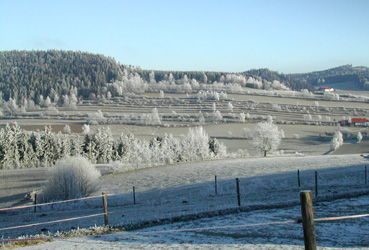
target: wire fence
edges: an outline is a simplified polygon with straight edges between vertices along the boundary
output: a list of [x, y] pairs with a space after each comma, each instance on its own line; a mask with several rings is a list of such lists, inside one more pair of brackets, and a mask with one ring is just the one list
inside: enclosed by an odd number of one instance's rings
[[[33, 219], [41, 222], [19, 224], [19, 220], [13, 219], [5, 220], [8, 226], [4, 227], [0, 225], [0, 234], [3, 233], [2, 242], [11, 242], [3, 237], [13, 237], [19, 234], [20, 229], [39, 227], [52, 224], [61, 224], [73, 221], [84, 221], [84, 223], [76, 223], [75, 227], [84, 226], [104, 225], [102, 218], [108, 214], [114, 216], [110, 221], [110, 225], [140, 224], [144, 221], [158, 221], [164, 218], [169, 218], [185, 216], [202, 214], [206, 216], [221, 211], [227, 211], [231, 213], [265, 208], [280, 207], [299, 204], [297, 193], [303, 189], [315, 190], [315, 201], [344, 196], [369, 194], [366, 165], [352, 168], [314, 171], [300, 171], [293, 173], [268, 176], [260, 176], [244, 178], [237, 178], [239, 184], [238, 189], [235, 180], [224, 179], [220, 176], [214, 176], [214, 180], [204, 184], [194, 184], [183, 187], [177, 187], [169, 189], [145, 191], [140, 191], [139, 186], [133, 187], [131, 193], [123, 193], [107, 194], [108, 200], [109, 214], [105, 210], [102, 214], [103, 204], [102, 199], [105, 195], [99, 195], [83, 198], [32, 205], [27, 205], [0, 209], [0, 217], [21, 215], [28, 218], [22, 220], [28, 222]], [[369, 213], [316, 219], [317, 222], [368, 217]], [[277, 222], [237, 225], [237, 227], [246, 227], [279, 224], [298, 223], [298, 221], [281, 221]], [[51, 218], [65, 217], [47, 221], [43, 217]], [[72, 215], [77, 213], [81, 215], [65, 218], [68, 214]], [[202, 228], [185, 230], [207, 230]], [[29, 234], [35, 234], [33, 230], [29, 230]], [[12, 229], [19, 233], [11, 233]], [[38, 215], [32, 218], [32, 214]], [[131, 216], [136, 214], [137, 218]]]

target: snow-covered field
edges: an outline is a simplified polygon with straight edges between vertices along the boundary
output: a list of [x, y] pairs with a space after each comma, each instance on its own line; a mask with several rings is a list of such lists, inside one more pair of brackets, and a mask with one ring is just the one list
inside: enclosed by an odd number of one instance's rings
[[[24, 249], [52, 249], [56, 250], [67, 249], [170, 249], [258, 249], [262, 250], [271, 249], [304, 249], [303, 240], [302, 225], [293, 222], [300, 216], [300, 209], [298, 205], [284, 209], [269, 209], [201, 219], [187, 222], [182, 222], [148, 228], [140, 230], [95, 236], [67, 238], [61, 239], [42, 245], [28, 247]], [[318, 249], [369, 249], [369, 238], [367, 233], [369, 229], [369, 218], [360, 218], [337, 221], [321, 222], [315, 222]], [[316, 218], [329, 217], [350, 214], [360, 214], [368, 212], [368, 195], [357, 198], [327, 202], [321, 202], [314, 207]]]
[[[130, 99], [117, 99], [117, 103], [112, 102], [80, 105], [76, 111], [61, 107], [58, 115], [46, 116], [42, 110], [26, 116], [2, 120], [0, 126], [16, 120], [26, 130], [42, 129], [46, 125], [51, 125], [54, 132], [63, 131], [65, 124], [69, 124], [73, 132], [81, 133], [83, 124], [88, 122], [88, 114], [101, 110], [105, 117], [118, 120], [128, 115], [150, 113], [155, 106], [159, 111], [163, 124], [156, 126], [118, 123], [91, 125], [92, 129], [108, 125], [116, 138], [122, 133], [132, 133], [140, 139], [148, 139], [170, 133], [177, 137], [187, 133], [189, 128], [198, 124], [198, 115], [200, 111], [210, 119], [204, 126], [210, 137], [215, 137], [225, 144], [230, 152], [246, 148], [252, 157], [245, 159], [222, 160], [192, 163], [184, 163], [168, 166], [151, 168], [119, 174], [105, 174], [111, 172], [107, 165], [97, 166], [104, 174], [100, 179], [99, 191], [94, 194], [100, 197], [84, 201], [38, 207], [36, 212], [31, 208], [0, 211], [0, 238], [4, 239], [39, 235], [43, 237], [59, 235], [58, 232], [104, 225], [103, 215], [71, 221], [47, 224], [47, 222], [103, 213], [100, 193], [108, 192], [109, 220], [111, 226], [134, 230], [105, 235], [78, 237], [56, 237], [53, 242], [24, 248], [29, 249], [245, 249], [303, 249], [302, 225], [293, 223], [300, 214], [299, 201], [299, 190], [310, 189], [315, 194], [314, 171], [318, 171], [319, 201], [314, 207], [317, 218], [342, 215], [369, 214], [369, 185], [364, 184], [364, 166], [369, 164], [369, 159], [358, 154], [366, 154], [369, 141], [365, 139], [359, 145], [353, 137], [331, 155], [322, 155], [330, 152], [330, 138], [324, 136], [337, 130], [336, 122], [349, 117], [366, 117], [369, 113], [369, 104], [364, 102], [332, 101], [317, 99], [286, 98], [266, 95], [261, 89], [257, 94], [229, 94], [227, 100], [216, 101], [216, 107], [226, 117], [220, 122], [211, 122], [214, 100], [199, 101], [184, 94], [165, 94], [165, 98], [161, 98], [158, 93], [150, 93]], [[316, 227], [319, 249], [369, 249], [368, 217], [341, 221], [318, 223]], [[48, 168], [0, 170], [0, 208], [33, 204], [30, 200], [23, 199], [26, 194], [41, 187], [47, 180]], [[250, 142], [244, 138], [243, 128], [249, 129], [268, 115], [272, 115], [285, 135], [279, 148], [281, 157], [253, 158], [257, 153]], [[240, 179], [241, 207], [237, 204], [235, 177]], [[241, 112], [248, 113], [253, 117], [241, 123], [238, 117]], [[367, 128], [351, 127], [354, 136], [359, 131], [366, 132]], [[133, 204], [132, 190], [135, 186], [137, 204]], [[301, 175], [301, 188], [297, 184], [297, 169]], [[41, 223], [31, 227], [12, 228], [33, 223]], [[228, 110], [229, 101], [233, 104], [233, 111]], [[215, 194], [215, 175], [217, 179], [217, 194]], [[306, 114], [312, 114], [311, 118], [306, 118]], [[338, 93], [347, 95], [347, 91]]]
[[[291, 223], [274, 225], [244, 226], [248, 224], [293, 221], [299, 216], [299, 190], [304, 189], [314, 190], [314, 170], [318, 170], [319, 195], [320, 201], [315, 205], [316, 217], [325, 217], [358, 214], [368, 214], [368, 196], [344, 200], [328, 201], [338, 196], [355, 193], [368, 194], [369, 187], [364, 184], [364, 166], [369, 163], [368, 158], [358, 155], [333, 155], [327, 156], [256, 158], [189, 163], [153, 168], [122, 174], [106, 175], [102, 177], [99, 195], [103, 191], [113, 195], [108, 197], [110, 225], [127, 228], [145, 225], [158, 226], [138, 231], [123, 232], [116, 234], [90, 237], [64, 238], [42, 245], [30, 247], [29, 249], [158, 249], [170, 248], [191, 249], [274, 249], [302, 249], [303, 242], [301, 225]], [[0, 228], [44, 222], [81, 216], [102, 213], [101, 197], [84, 202], [38, 208], [37, 212], [33, 214], [33, 209], [0, 212]], [[368, 247], [368, 217], [337, 222], [321, 223], [317, 227], [318, 245], [329, 247]], [[47, 224], [25, 228], [4, 230], [0, 232], [4, 238], [12, 238], [24, 235], [35, 235], [44, 232], [54, 234], [58, 231], [68, 231], [72, 228], [103, 225], [103, 215], [87, 219], [71, 221], [63, 223]], [[240, 178], [241, 196], [241, 210], [237, 204], [235, 178]], [[133, 205], [132, 192], [133, 185], [136, 189], [136, 205]], [[180, 229], [203, 228], [214, 228], [193, 231], [175, 231]], [[297, 184], [297, 169], [301, 172], [301, 188]], [[217, 174], [217, 195], [215, 195], [214, 178]], [[170, 218], [175, 218], [179, 223], [171, 224]], [[197, 220], [198, 216], [205, 218]], [[223, 216], [212, 217], [218, 214]]]

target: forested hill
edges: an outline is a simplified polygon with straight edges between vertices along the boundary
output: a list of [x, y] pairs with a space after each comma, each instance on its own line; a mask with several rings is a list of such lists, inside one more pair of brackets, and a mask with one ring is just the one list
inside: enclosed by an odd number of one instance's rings
[[276, 80], [285, 83], [286, 86], [294, 90], [308, 89], [308, 90], [312, 91], [313, 89], [313, 85], [303, 79], [298, 78], [294, 78], [290, 75], [276, 72], [277, 71], [272, 71], [266, 68], [261, 68], [263, 69], [254, 69], [247, 71], [244, 72], [244, 74], [256, 76], [261, 77], [261, 78], [271, 82]]
[[289, 87], [296, 90], [303, 89], [307, 89], [311, 90], [313, 86], [325, 85], [329, 84], [333, 88], [335, 83], [352, 82], [356, 84], [364, 89], [369, 89], [369, 67], [352, 67], [352, 65], [345, 65], [343, 66], [337, 67], [321, 71], [312, 72], [308, 73], [294, 74], [286, 74], [280, 73], [266, 69], [255, 69], [244, 72], [246, 74], [257, 76], [269, 81], [277, 80], [285, 83]]
[[100, 55], [83, 52], [48, 50], [50, 51], [6, 51], [0, 52], [0, 90], [3, 94], [3, 98], [7, 100], [11, 97], [18, 100], [29, 99], [35, 100], [41, 95], [45, 97], [50, 96], [68, 94], [72, 86], [78, 88], [78, 94], [84, 97], [88, 97], [90, 93], [95, 93], [99, 91], [103, 85], [117, 79], [122, 73], [122, 67], [112, 58]]
[[195, 71], [191, 72], [171, 71], [150, 71], [128, 65], [122, 65], [113, 58], [102, 55], [82, 52], [50, 50], [48, 51], [0, 51], [0, 99], [7, 101], [11, 98], [16, 100], [20, 104], [25, 100], [33, 100], [37, 105], [39, 99], [50, 97], [52, 101], [57, 102], [61, 100], [64, 95], [75, 93], [79, 100], [101, 96], [115, 96], [124, 94], [130, 91], [137, 92], [148, 90], [147, 84], [161, 83], [156, 86], [162, 86], [165, 91], [175, 86], [180, 90], [185, 92], [192, 87], [199, 89], [197, 85], [201, 83], [214, 84], [215, 82], [223, 84], [235, 84], [239, 86], [249, 86], [264, 89], [271, 89], [272, 83], [277, 82], [278, 86], [286, 86], [294, 90], [308, 89], [313, 91], [313, 86], [321, 82], [329, 83], [334, 82], [353, 81], [369, 89], [369, 68], [363, 67], [353, 67], [348, 65], [324, 71], [304, 74], [284, 74], [266, 69], [252, 70], [240, 73], [212, 72]]
[[279, 81], [285, 84], [292, 89], [299, 90], [303, 88], [312, 89], [311, 85], [299, 82], [299, 80], [292, 80], [283, 74], [277, 75], [259, 74], [253, 71], [248, 73], [207, 72], [199, 71], [188, 72], [174, 71], [153, 71], [143, 70], [139, 67], [135, 67], [118, 63], [115, 59], [101, 55], [84, 52], [50, 50], [46, 51], [0, 51], [0, 97], [7, 101], [11, 98], [16, 100], [19, 104], [26, 100], [32, 100], [37, 104], [40, 97], [44, 98], [49, 97], [54, 101], [63, 96], [70, 94], [72, 89], [75, 94], [84, 99], [89, 98], [92, 96], [106, 95], [109, 90], [113, 96], [117, 94], [111, 83], [118, 81], [125, 81], [126, 85], [131, 83], [138, 86], [143, 82], [151, 83], [168, 82], [172, 81], [179, 85], [189, 82], [194, 79], [200, 83], [206, 83], [211, 84], [215, 82], [227, 83], [234, 83], [244, 85], [249, 82], [260, 83], [255, 85], [259, 88], [263, 88], [271, 85], [267, 82]]
[[[333, 68], [325, 70], [302, 74], [293, 74], [289, 75], [291, 78], [309, 83], [313, 85], [332, 84], [337, 83], [348, 82], [352, 82], [356, 84], [365, 89], [369, 89], [369, 67], [354, 67], [351, 65], [344, 65], [342, 66]], [[334, 87], [334, 85], [331, 86]]]

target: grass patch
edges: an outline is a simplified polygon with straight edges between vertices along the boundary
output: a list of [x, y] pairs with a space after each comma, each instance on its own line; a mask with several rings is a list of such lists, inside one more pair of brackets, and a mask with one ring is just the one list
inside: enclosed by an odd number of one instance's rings
[[14, 249], [22, 247], [37, 245], [46, 243], [47, 242], [52, 242], [53, 240], [52, 238], [49, 238], [45, 239], [27, 239], [23, 240], [21, 239], [18, 241], [14, 241], [10, 242], [0, 245], [0, 248], [3, 249]]

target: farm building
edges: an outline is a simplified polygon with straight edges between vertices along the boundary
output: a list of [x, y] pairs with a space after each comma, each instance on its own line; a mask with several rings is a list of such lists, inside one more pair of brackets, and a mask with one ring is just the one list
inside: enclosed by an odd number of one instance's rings
[[326, 92], [333, 92], [334, 90], [334, 88], [326, 87], [327, 86], [324, 86], [320, 87], [316, 89], [315, 93], [320, 94], [324, 94]]
[[353, 118], [350, 120], [345, 120], [339, 121], [339, 124], [342, 126], [351, 126], [368, 127], [369, 125], [368, 120], [365, 118]]

